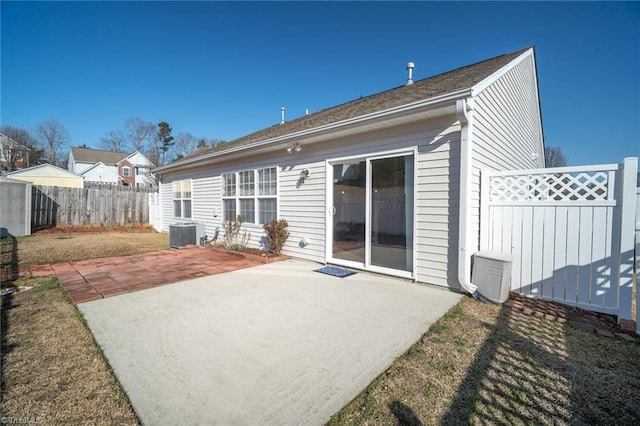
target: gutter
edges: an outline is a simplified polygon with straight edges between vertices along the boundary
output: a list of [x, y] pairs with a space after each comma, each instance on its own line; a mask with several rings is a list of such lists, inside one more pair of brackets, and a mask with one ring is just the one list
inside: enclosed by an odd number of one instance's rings
[[459, 215], [459, 224], [458, 229], [459, 235], [458, 248], [459, 246], [458, 261], [458, 279], [459, 283], [463, 289], [474, 297], [479, 298], [479, 294], [476, 286], [471, 283], [471, 263], [470, 242], [471, 214], [470, 210], [471, 202], [472, 172], [472, 156], [473, 98], [461, 99], [456, 101], [456, 115], [461, 124], [460, 163]]
[[466, 96], [471, 95], [471, 89], [466, 89], [435, 97], [364, 115], [336, 122], [329, 123], [318, 127], [287, 134], [260, 141], [234, 147], [221, 151], [214, 152], [183, 161], [179, 164], [174, 165], [170, 164], [158, 167], [152, 170], [153, 173], [158, 173], [172, 169], [179, 169], [189, 165], [244, 151], [278, 143], [284, 143], [291, 139], [310, 136], [324, 132], [336, 130], [340, 128], [358, 124], [362, 122], [383, 118], [389, 115], [407, 112], [416, 109], [450, 101], [458, 100]]

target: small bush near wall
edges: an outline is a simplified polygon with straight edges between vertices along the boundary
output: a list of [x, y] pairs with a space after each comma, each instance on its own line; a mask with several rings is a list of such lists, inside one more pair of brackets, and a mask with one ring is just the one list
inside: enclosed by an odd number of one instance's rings
[[242, 224], [244, 220], [242, 216], [238, 215], [234, 221], [229, 220], [223, 223], [223, 227], [225, 232], [225, 245], [228, 250], [242, 250], [246, 248], [250, 238], [251, 234], [242, 228]]
[[276, 256], [280, 255], [284, 245], [289, 236], [288, 225], [287, 221], [285, 219], [281, 219], [277, 220], [275, 218], [272, 222], [262, 225], [267, 235], [269, 246]]

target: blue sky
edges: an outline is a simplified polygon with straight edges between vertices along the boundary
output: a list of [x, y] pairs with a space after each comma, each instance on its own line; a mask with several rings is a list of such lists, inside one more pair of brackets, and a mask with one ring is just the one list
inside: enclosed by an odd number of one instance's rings
[[140, 117], [150, 122], [169, 121], [175, 133], [188, 131], [198, 136], [230, 140], [279, 122], [281, 105], [286, 107], [290, 119], [360, 97], [402, 85], [406, 78], [405, 63], [414, 61], [416, 80], [535, 44], [546, 146], [561, 146], [571, 165], [620, 162], [626, 156], [640, 156], [640, 3], [386, 3], [342, 3], [92, 2], [1, 2], [1, 124], [33, 129], [44, 119], [57, 118], [70, 132], [72, 145], [99, 146], [100, 137], [110, 130], [122, 129], [127, 118]]

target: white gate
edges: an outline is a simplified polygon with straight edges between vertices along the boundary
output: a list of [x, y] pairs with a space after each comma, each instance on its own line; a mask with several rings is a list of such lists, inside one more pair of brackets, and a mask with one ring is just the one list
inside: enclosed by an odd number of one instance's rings
[[585, 166], [502, 172], [482, 171], [480, 250], [486, 250], [512, 253], [514, 261], [512, 268], [512, 290], [527, 295], [555, 301], [595, 311], [617, 315], [622, 319], [631, 319], [635, 208], [637, 158], [627, 158], [622, 165]]
[[162, 220], [160, 198], [160, 193], [149, 193], [149, 222], [158, 232], [162, 232]]

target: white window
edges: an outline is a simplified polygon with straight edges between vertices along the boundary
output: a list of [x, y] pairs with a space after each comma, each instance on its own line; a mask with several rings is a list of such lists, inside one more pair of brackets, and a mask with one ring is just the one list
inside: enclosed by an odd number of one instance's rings
[[174, 217], [189, 219], [192, 217], [191, 210], [191, 180], [173, 181], [173, 193], [174, 213]]
[[131, 176], [131, 169], [128, 167], [124, 166], [123, 168], [122, 166], [122, 172], [124, 177], [128, 177]]
[[246, 223], [259, 224], [267, 223], [277, 218], [277, 172], [276, 167], [230, 173], [222, 175], [222, 188], [223, 220], [233, 220], [239, 214]]

